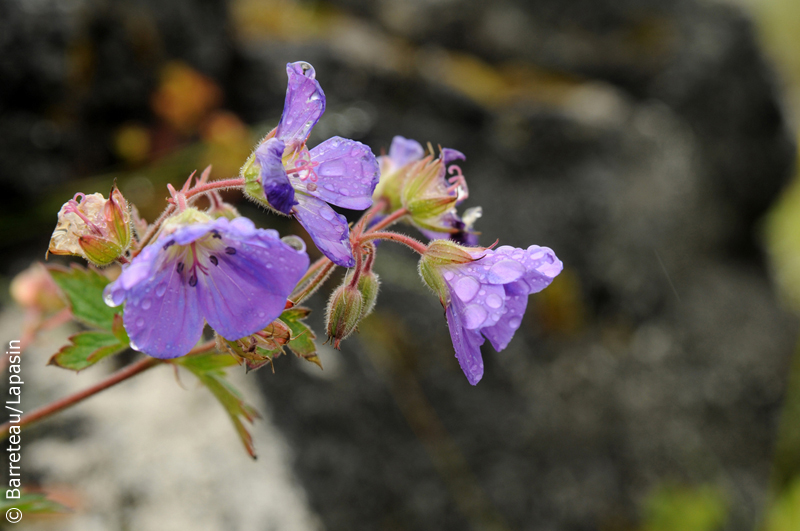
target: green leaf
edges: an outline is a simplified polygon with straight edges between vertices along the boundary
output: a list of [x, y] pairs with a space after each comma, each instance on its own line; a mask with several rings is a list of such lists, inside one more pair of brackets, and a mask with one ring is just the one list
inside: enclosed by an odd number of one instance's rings
[[103, 299], [103, 291], [106, 285], [110, 283], [108, 279], [96, 271], [73, 264], [68, 270], [58, 266], [49, 266], [48, 269], [52, 277], [64, 294], [75, 318], [89, 325], [110, 331], [113, 327], [115, 314], [121, 313], [123, 307], [113, 308], [106, 305]]
[[309, 309], [302, 307], [294, 307], [283, 312], [279, 319], [290, 328], [292, 337], [288, 342], [286, 346], [299, 357], [316, 364], [322, 369], [322, 365], [317, 354], [316, 345], [314, 341], [316, 337], [312, 330], [306, 324], [302, 322], [310, 313]]
[[70, 344], [65, 346], [50, 358], [49, 364], [76, 371], [82, 370], [111, 355], [124, 351], [128, 346], [128, 341], [121, 342], [119, 338], [112, 333], [101, 331], [90, 331], [76, 334], [70, 337]]
[[5, 514], [9, 509], [14, 508], [18, 509], [24, 514], [36, 513], [38, 514], [70, 512], [70, 509], [54, 501], [48, 499], [44, 494], [34, 493], [28, 493], [23, 491], [19, 499], [11, 499], [4, 497], [0, 504], [0, 514]]
[[239, 391], [226, 380], [224, 369], [237, 364], [237, 360], [227, 354], [214, 353], [204, 354], [184, 357], [176, 359], [172, 362], [184, 367], [195, 375], [203, 385], [207, 387], [220, 403], [228, 414], [247, 452], [255, 459], [256, 455], [251, 436], [244, 423], [244, 419], [252, 424], [260, 416], [256, 410], [245, 402]]

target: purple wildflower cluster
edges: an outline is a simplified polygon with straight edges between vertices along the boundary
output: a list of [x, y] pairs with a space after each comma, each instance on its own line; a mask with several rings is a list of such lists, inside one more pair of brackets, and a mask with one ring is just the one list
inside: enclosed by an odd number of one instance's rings
[[[113, 307], [124, 303], [123, 322], [133, 348], [157, 358], [174, 358], [188, 354], [201, 338], [206, 323], [217, 333], [218, 345], [235, 344], [239, 354], [260, 366], [264, 359], [254, 359], [256, 345], [280, 346], [297, 338], [289, 325], [278, 320], [322, 285], [336, 266], [349, 268], [342, 285], [335, 289], [328, 305], [326, 329], [336, 348], [373, 309], [381, 282], [372, 268], [380, 239], [403, 243], [420, 254], [419, 270], [423, 280], [441, 298], [458, 362], [473, 386], [484, 376], [480, 348], [487, 338], [497, 351], [504, 350], [521, 323], [529, 295], [547, 287], [563, 268], [551, 249], [535, 246], [524, 249], [503, 246], [494, 250], [478, 246], [478, 234], [472, 226], [482, 213], [479, 207], [459, 213], [457, 208], [468, 198], [468, 186], [458, 163], [467, 157], [455, 149], [441, 148], [438, 156], [415, 140], [394, 137], [387, 156], [376, 158], [368, 145], [335, 136], [310, 149], [306, 145], [309, 134], [324, 112], [326, 99], [312, 66], [304, 62], [287, 64], [288, 84], [284, 108], [279, 123], [256, 147], [237, 179], [208, 182], [206, 173], [194, 182], [191, 176], [181, 191], [170, 187], [171, 201], [167, 211], [152, 225], [142, 222], [115, 188], [109, 203], [97, 193], [84, 203], [71, 202], [62, 209], [50, 252], [79, 255], [101, 266], [116, 260], [122, 264], [121, 274], [104, 289], [106, 303]], [[303, 242], [294, 236], [281, 239], [276, 231], [261, 229], [222, 201], [217, 190], [235, 188], [275, 213], [295, 217], [324, 257], [311, 265]], [[387, 228], [401, 220], [413, 226], [428, 240], [427, 244]], [[353, 226], [332, 206], [366, 211]], [[197, 197], [209, 196], [213, 207], [202, 211], [195, 204]]]

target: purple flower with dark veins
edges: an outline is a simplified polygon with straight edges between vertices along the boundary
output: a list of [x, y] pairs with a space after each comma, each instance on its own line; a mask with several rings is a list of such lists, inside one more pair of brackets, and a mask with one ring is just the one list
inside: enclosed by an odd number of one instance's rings
[[250, 219], [238, 218], [231, 221], [226, 218], [213, 219], [205, 213], [190, 208], [165, 222], [158, 240], [143, 249], [122, 272], [118, 279], [107, 286], [104, 295], [107, 304], [115, 307], [126, 301], [123, 316], [124, 326], [131, 340], [131, 347], [157, 358], [174, 358], [188, 353], [201, 338], [205, 320], [218, 333], [227, 339], [235, 340], [263, 329], [283, 312], [288, 296], [308, 268], [309, 260], [305, 250], [297, 250], [280, 240], [276, 231], [256, 228]]
[[527, 304], [528, 295], [541, 291], [561, 272], [563, 265], [551, 249], [534, 245], [525, 249], [503, 246], [495, 250], [463, 247], [444, 240], [437, 240], [430, 244], [420, 263], [420, 272], [424, 280], [439, 296], [446, 311], [446, 317], [457, 359], [470, 384], [476, 385], [483, 376], [484, 368], [480, 348], [487, 338], [499, 353], [506, 347], [521, 324]]
[[268, 134], [243, 169], [243, 174], [248, 182], [245, 189], [250, 196], [263, 202], [264, 197], [271, 208], [286, 215], [293, 215], [307, 231], [320, 251], [335, 263], [345, 267], [352, 267], [355, 263], [349, 239], [349, 228], [346, 218], [333, 210], [328, 203], [348, 209], [362, 210], [372, 206], [372, 195], [380, 175], [377, 160], [369, 147], [359, 142], [338, 137], [332, 137], [310, 150], [305, 146], [309, 133], [325, 110], [325, 96], [315, 77], [314, 67], [304, 61], [287, 64], [288, 82], [284, 111], [277, 128]]

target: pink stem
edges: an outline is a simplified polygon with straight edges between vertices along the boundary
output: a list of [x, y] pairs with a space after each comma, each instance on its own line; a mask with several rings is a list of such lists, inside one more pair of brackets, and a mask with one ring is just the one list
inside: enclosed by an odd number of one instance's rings
[[390, 232], [369, 232], [361, 237], [361, 242], [373, 240], [389, 240], [404, 244], [421, 255], [426, 252], [427, 248], [423, 243], [415, 239], [398, 233]]

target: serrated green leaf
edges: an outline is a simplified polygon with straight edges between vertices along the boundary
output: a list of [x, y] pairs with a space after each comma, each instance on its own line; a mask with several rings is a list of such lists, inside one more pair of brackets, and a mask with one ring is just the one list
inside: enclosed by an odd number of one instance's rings
[[0, 503], [0, 514], [5, 514], [7, 510], [14, 508], [19, 509], [23, 514], [36, 514], [59, 513], [70, 512], [70, 509], [57, 502], [48, 499], [44, 494], [34, 493], [27, 493], [23, 491], [19, 499], [9, 499], [4, 497]]
[[75, 334], [69, 338], [70, 344], [64, 347], [51, 357], [49, 364], [76, 371], [82, 370], [111, 355], [124, 351], [128, 346], [128, 342], [121, 342], [119, 338], [112, 333], [101, 331], [91, 331]]
[[56, 283], [61, 289], [65, 296], [75, 318], [89, 325], [106, 330], [113, 330], [114, 316], [122, 311], [122, 307], [114, 308], [107, 306], [103, 299], [103, 290], [110, 281], [96, 271], [73, 264], [68, 270], [58, 266], [49, 266], [48, 270]]
[[311, 328], [301, 321], [311, 313], [309, 309], [302, 307], [294, 307], [283, 312], [279, 319], [283, 322], [290, 328], [292, 335], [286, 346], [297, 356], [305, 359], [316, 364], [322, 368], [321, 363], [317, 355], [316, 345], [314, 341], [316, 337]]
[[252, 424], [254, 420], [261, 417], [254, 408], [246, 403], [237, 389], [231, 385], [226, 378], [224, 369], [237, 364], [236, 360], [228, 354], [210, 353], [175, 359], [173, 363], [183, 366], [195, 375], [200, 381], [217, 399], [228, 414], [247, 452], [255, 459], [256, 456], [252, 438], [243, 421], [246, 420]]

